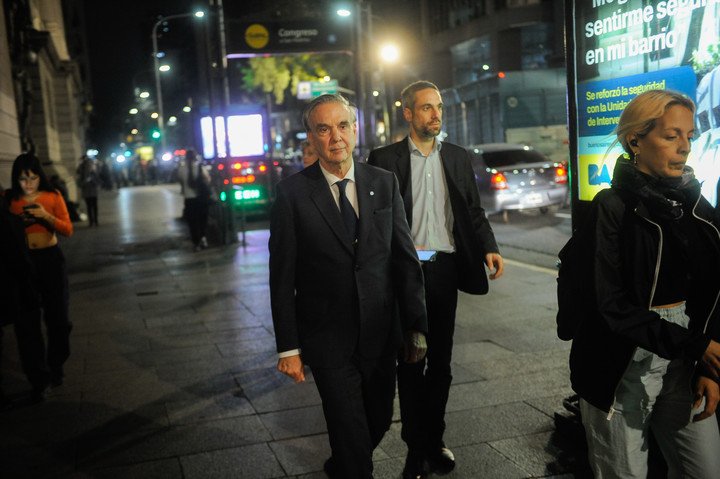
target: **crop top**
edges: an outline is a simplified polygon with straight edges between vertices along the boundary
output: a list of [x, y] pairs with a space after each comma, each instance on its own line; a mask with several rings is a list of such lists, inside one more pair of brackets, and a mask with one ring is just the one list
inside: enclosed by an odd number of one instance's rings
[[[21, 198], [12, 200], [10, 204], [10, 211], [14, 214], [23, 215], [23, 206], [35, 203], [42, 205], [45, 210], [55, 217], [54, 231], [64, 236], [71, 236], [73, 232], [73, 226], [68, 213], [67, 207], [61, 195], [56, 192], [40, 191], [38, 195], [33, 202], [28, 202]], [[41, 222], [36, 222], [26, 226], [25, 230], [26, 234], [36, 233], [48, 231], [52, 233], [53, 229], [50, 229]]]

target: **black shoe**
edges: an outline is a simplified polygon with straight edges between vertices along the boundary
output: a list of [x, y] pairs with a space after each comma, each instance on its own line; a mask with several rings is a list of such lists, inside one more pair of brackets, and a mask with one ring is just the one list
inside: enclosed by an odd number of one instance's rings
[[402, 479], [424, 479], [428, 477], [429, 470], [424, 456], [421, 452], [414, 450], [409, 450], [406, 459], [404, 468], [402, 474]]
[[63, 383], [64, 373], [61, 371], [53, 370], [50, 374], [50, 386], [54, 387], [58, 387], [62, 385]]
[[29, 398], [29, 404], [35, 404], [40, 403], [45, 401], [50, 391], [50, 386], [41, 387], [33, 388]]
[[335, 466], [332, 456], [325, 461], [325, 462], [323, 466], [323, 469], [328, 478], [332, 479], [339, 478], [339, 474], [338, 476], [336, 469], [335, 471]]
[[447, 474], [455, 468], [455, 459], [451, 450], [443, 446], [432, 450], [428, 452], [427, 457], [428, 463], [431, 471], [439, 475]]
[[5, 395], [3, 390], [1, 388], [0, 390], [0, 411], [4, 411], [12, 408], [12, 401]]

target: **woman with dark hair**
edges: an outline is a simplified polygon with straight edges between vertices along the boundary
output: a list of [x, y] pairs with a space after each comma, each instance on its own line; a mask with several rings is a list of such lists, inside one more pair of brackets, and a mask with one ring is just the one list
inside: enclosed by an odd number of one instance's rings
[[589, 282], [595, 297], [574, 338], [570, 356], [571, 384], [580, 397], [580, 412], [587, 439], [589, 461], [596, 478], [647, 478], [649, 434], [653, 435], [668, 466], [668, 477], [717, 478], [720, 470], [720, 433], [714, 416], [720, 395], [718, 379], [720, 365], [720, 215], [702, 195], [692, 169], [686, 165], [694, 132], [694, 103], [684, 95], [668, 90], [651, 90], [637, 96], [624, 109], [616, 129], [617, 140], [626, 152], [616, 160], [611, 187], [595, 195], [585, 227], [590, 234], [583, 246], [590, 253], [592, 274]]
[[72, 235], [73, 229], [65, 203], [60, 193], [52, 188], [37, 157], [31, 154], [21, 154], [14, 161], [11, 174], [11, 187], [7, 195], [12, 213], [22, 217], [25, 225], [25, 237], [35, 271], [38, 291], [41, 297], [43, 316], [47, 333], [47, 349], [46, 356], [51, 385], [58, 386], [62, 384], [64, 375], [63, 366], [70, 353], [69, 337], [72, 326], [69, 317], [69, 290], [65, 259], [58, 243], [58, 234], [68, 237]]

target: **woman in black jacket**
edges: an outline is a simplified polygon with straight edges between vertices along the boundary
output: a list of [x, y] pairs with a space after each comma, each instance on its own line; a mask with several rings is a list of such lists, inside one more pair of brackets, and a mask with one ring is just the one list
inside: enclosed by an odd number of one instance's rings
[[686, 164], [694, 130], [694, 103], [683, 95], [667, 90], [652, 90], [639, 95], [627, 105], [616, 128], [617, 140], [627, 153], [617, 159], [611, 187], [595, 195], [586, 227], [592, 228], [591, 241], [584, 245], [594, 253], [592, 283], [596, 302], [574, 338], [570, 358], [572, 388], [580, 395], [581, 415], [588, 442], [589, 461], [596, 477], [647, 477], [648, 434], [651, 430], [668, 464], [669, 477], [716, 477], [720, 470], [720, 436], [714, 414], [720, 395], [718, 376], [720, 366], [720, 217], [700, 192], [700, 185]]

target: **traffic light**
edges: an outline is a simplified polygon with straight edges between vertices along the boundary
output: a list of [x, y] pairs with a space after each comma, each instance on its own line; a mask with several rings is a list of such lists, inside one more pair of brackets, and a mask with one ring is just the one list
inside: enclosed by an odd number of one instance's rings
[[156, 140], [161, 138], [161, 134], [159, 130], [160, 129], [152, 129], [151, 132], [151, 137]]

